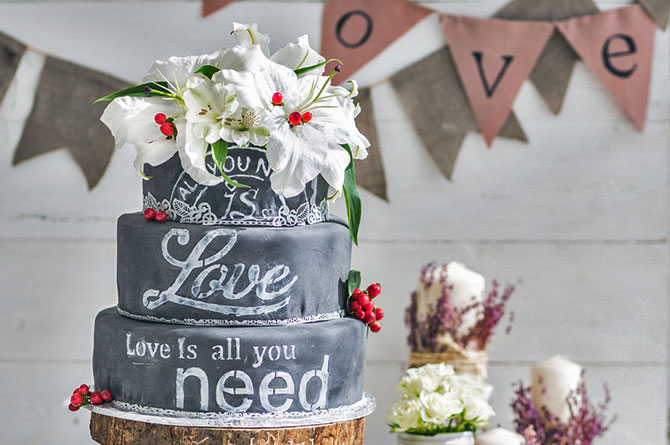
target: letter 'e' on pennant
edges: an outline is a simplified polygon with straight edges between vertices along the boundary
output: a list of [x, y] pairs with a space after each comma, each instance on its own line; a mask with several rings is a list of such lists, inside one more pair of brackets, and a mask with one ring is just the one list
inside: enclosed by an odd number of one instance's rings
[[559, 29], [574, 49], [614, 96], [638, 129], [642, 130], [646, 117], [656, 24], [642, 9], [638, 4], [609, 11], [566, 20], [558, 23]]
[[524, 80], [528, 77], [555, 27], [549, 23], [525, 21], [511, 21], [495, 19], [482, 19], [442, 14], [441, 19], [442, 27], [452, 52], [455, 64], [477, 122], [486, 142], [489, 147], [508, 117], [515, 99]]
[[389, 45], [404, 34], [419, 21], [435, 11], [422, 7], [409, 0], [325, 0], [322, 17], [322, 31], [320, 52], [326, 59], [335, 58], [343, 62], [342, 75], [338, 76], [340, 82], [347, 79], [367, 62], [379, 54]]

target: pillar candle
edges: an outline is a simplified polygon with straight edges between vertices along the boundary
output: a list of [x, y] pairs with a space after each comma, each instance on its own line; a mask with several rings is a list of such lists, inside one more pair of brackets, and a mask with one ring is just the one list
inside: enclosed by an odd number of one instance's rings
[[562, 422], [568, 422], [570, 415], [569, 406], [567, 400], [569, 393], [577, 389], [581, 379], [582, 370], [581, 366], [573, 362], [562, 356], [555, 356], [547, 360], [534, 365], [531, 369], [531, 400], [538, 409], [545, 407]]

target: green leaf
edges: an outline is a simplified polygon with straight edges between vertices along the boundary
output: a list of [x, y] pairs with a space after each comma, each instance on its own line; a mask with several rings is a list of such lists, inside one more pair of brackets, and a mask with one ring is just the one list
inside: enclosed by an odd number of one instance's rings
[[361, 275], [360, 271], [354, 270], [350, 270], [347, 282], [348, 290], [348, 295], [351, 296], [356, 288], [360, 288], [361, 282]]
[[343, 63], [338, 59], [329, 59], [324, 61], [317, 64], [301, 68], [298, 68], [294, 70], [295, 74], [299, 76], [305, 73], [310, 71], [324, 66], [328, 63], [334, 61], [336, 61], [341, 64]]
[[[98, 99], [94, 103], [113, 100], [120, 97], [141, 97], [164, 96], [172, 96], [172, 94], [168, 88], [167, 82], [161, 81], [159, 82], [150, 82], [124, 89]], [[148, 87], [152, 90], [147, 94], [144, 89]]]
[[194, 72], [202, 74], [208, 78], [211, 79], [214, 74], [220, 71], [220, 68], [217, 67], [212, 65], [204, 65], [199, 68], [199, 69]]
[[362, 209], [361, 201], [357, 191], [355, 173], [355, 168], [353, 156], [351, 150], [347, 144], [343, 144], [342, 147], [350, 154], [350, 162], [345, 171], [345, 175], [343, 189], [346, 204], [349, 228], [351, 237], [355, 245], [358, 245], [357, 238], [361, 219]]
[[250, 188], [250, 186], [236, 182], [230, 178], [224, 173], [223, 168], [226, 158], [227, 158], [228, 146], [227, 141], [219, 140], [211, 145], [212, 149], [212, 156], [213, 160], [224, 180], [231, 185], [235, 187]]

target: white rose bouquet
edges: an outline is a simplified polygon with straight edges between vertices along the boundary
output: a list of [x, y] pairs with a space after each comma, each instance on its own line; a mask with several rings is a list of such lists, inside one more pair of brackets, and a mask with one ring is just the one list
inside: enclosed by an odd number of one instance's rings
[[482, 383], [466, 375], [456, 374], [452, 366], [443, 363], [426, 365], [422, 367], [409, 369], [395, 389], [401, 393], [403, 397], [390, 407], [387, 419], [392, 432], [404, 432], [410, 434], [431, 436], [443, 433], [453, 433], [469, 431], [475, 432], [477, 429], [488, 425], [488, 421], [495, 413], [484, 397]]
[[[272, 189], [278, 194], [288, 198], [301, 194], [308, 182], [321, 175], [331, 187], [330, 198], [345, 194], [352, 238], [356, 241], [360, 214], [360, 202], [355, 185], [354, 159], [365, 159], [369, 141], [356, 129], [355, 118], [361, 109], [353, 101], [357, 94], [356, 82], [351, 81], [350, 88], [332, 85], [331, 80], [341, 69], [338, 59], [327, 60], [310, 47], [307, 36], [303, 36], [273, 54], [269, 52], [270, 37], [259, 32], [256, 26], [233, 23], [233, 33], [238, 44], [209, 55], [186, 57], [173, 57], [165, 61], [156, 61], [141, 84], [106, 96], [98, 101], [111, 101], [101, 118], [111, 131], [118, 146], [131, 145], [136, 151], [135, 168], [147, 179], [142, 172], [144, 164], [160, 165], [178, 153], [183, 168], [196, 182], [212, 187], [224, 181], [235, 187], [248, 187], [229, 178], [223, 170], [229, 146], [246, 147], [250, 145], [264, 148], [272, 172], [270, 178]], [[323, 73], [330, 62], [337, 63], [330, 73]]]

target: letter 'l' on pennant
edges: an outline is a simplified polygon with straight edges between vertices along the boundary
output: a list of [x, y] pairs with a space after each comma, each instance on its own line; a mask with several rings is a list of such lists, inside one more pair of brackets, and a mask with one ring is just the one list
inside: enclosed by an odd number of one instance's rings
[[206, 17], [211, 14], [223, 8], [236, 0], [202, 0], [202, 17]]
[[435, 11], [423, 7], [408, 0], [325, 0], [323, 9], [321, 45], [320, 52], [326, 59], [337, 58], [343, 62], [342, 73], [338, 78], [337, 82], [345, 81], [360, 68], [406, 32], [422, 19]]
[[481, 132], [489, 147], [508, 117], [521, 85], [531, 72], [554, 28], [550, 23], [524, 21], [511, 21], [495, 19], [482, 19], [442, 14], [441, 19], [442, 27], [450, 47], [461, 80]]
[[638, 4], [627, 7], [559, 22], [558, 27], [571, 45], [584, 61], [611, 92], [638, 129], [642, 130], [646, 117], [656, 24], [642, 9]]

